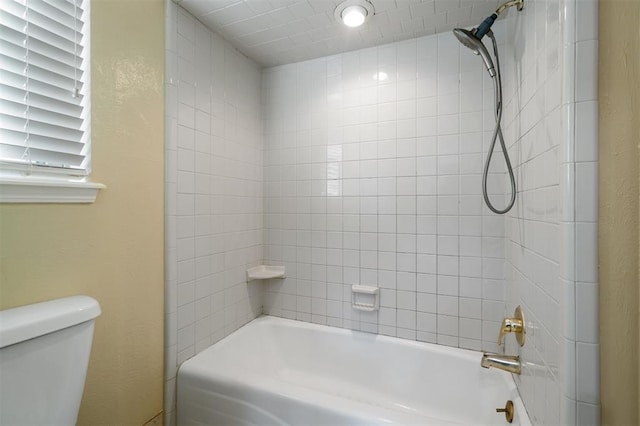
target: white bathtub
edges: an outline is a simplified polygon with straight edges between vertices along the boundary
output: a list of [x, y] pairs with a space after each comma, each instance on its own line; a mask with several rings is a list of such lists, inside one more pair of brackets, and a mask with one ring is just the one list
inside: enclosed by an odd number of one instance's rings
[[442, 425], [507, 425], [504, 415], [495, 411], [510, 399], [515, 403], [515, 425], [531, 426], [510, 373], [480, 367], [481, 353], [265, 316], [257, 319], [183, 364], [178, 372], [178, 425], [230, 425], [234, 424], [277, 425], [358, 425], [381, 424]]

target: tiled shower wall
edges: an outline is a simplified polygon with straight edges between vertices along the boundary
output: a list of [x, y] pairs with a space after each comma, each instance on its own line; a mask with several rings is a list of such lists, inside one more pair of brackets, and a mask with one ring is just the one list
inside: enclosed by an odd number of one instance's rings
[[[175, 366], [262, 312], [307, 321], [466, 348], [494, 350], [499, 321], [521, 303], [527, 315], [528, 343], [521, 349], [508, 337], [505, 353], [519, 353], [526, 364], [517, 382], [530, 415], [536, 424], [598, 424], [597, 241], [597, 95], [596, 90], [597, 6], [596, 0], [528, 0], [523, 12], [510, 11], [507, 20], [496, 24], [495, 32], [501, 48], [505, 94], [504, 130], [519, 185], [518, 203], [506, 218], [487, 212], [480, 195], [482, 164], [493, 125], [493, 92], [482, 62], [447, 33], [265, 70], [261, 70], [173, 3], [167, 1], [167, 333], [166, 410], [168, 423], [173, 413]], [[351, 284], [381, 287], [381, 309], [377, 314], [360, 313], [351, 309]], [[287, 266], [287, 279], [245, 284], [245, 269], [263, 260]], [[498, 153], [489, 185], [496, 205], [503, 205], [508, 191]]]
[[524, 362], [523, 373], [515, 379], [534, 424], [599, 425], [599, 391], [597, 247], [597, 0], [538, 0], [526, 2], [523, 12], [510, 14], [507, 23], [508, 44], [505, 65], [505, 134], [517, 174], [520, 194], [516, 207], [507, 217], [506, 238], [507, 315], [511, 313], [516, 305], [523, 305], [528, 326], [527, 344], [521, 349], [513, 339], [507, 339], [507, 353], [520, 354]]
[[[268, 263], [286, 265], [287, 279], [270, 281], [266, 288], [264, 312], [272, 315], [465, 348], [496, 350], [496, 338], [504, 312], [504, 217], [490, 213], [482, 203], [481, 176], [486, 145], [493, 127], [493, 91], [481, 60], [466, 49], [449, 32], [264, 70], [263, 75], [263, 101], [265, 141], [265, 258]], [[380, 312], [366, 313], [351, 309], [351, 284], [380, 287]], [[504, 204], [505, 184], [498, 153], [489, 186], [498, 207]], [[495, 31], [502, 35], [502, 23], [497, 23]]]
[[175, 373], [179, 364], [239, 328], [262, 313], [262, 298], [259, 284], [246, 284], [246, 268], [262, 262], [262, 126], [260, 112], [260, 68], [174, 3], [167, 0], [166, 44], [166, 127], [166, 271], [165, 406], [166, 424], [175, 424], [172, 419], [175, 413]]

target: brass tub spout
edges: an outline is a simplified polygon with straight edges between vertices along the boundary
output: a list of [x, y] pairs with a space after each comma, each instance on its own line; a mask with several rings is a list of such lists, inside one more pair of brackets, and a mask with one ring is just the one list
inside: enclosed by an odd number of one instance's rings
[[481, 366], [484, 368], [489, 368], [491, 367], [496, 368], [512, 373], [517, 374], [521, 374], [521, 364], [519, 356], [502, 355], [498, 354], [492, 354], [484, 353], [481, 362]]

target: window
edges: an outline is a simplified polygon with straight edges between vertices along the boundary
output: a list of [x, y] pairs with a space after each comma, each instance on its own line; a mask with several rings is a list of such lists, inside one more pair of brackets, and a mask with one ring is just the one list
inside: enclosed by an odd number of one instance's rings
[[0, 202], [92, 202], [102, 185], [88, 182], [91, 168], [89, 17], [89, 0], [1, 0], [0, 13]]

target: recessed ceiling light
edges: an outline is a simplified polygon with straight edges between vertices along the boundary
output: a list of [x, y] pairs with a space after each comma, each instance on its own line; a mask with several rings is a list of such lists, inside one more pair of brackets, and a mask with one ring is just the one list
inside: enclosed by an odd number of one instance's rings
[[363, 24], [367, 18], [374, 15], [374, 9], [372, 4], [366, 0], [346, 0], [338, 5], [334, 11], [334, 18], [348, 27], [357, 27]]
[[355, 6], [350, 6], [344, 9], [341, 15], [344, 24], [349, 27], [357, 27], [363, 24], [366, 18], [367, 14], [366, 9], [358, 5], [353, 5]]

